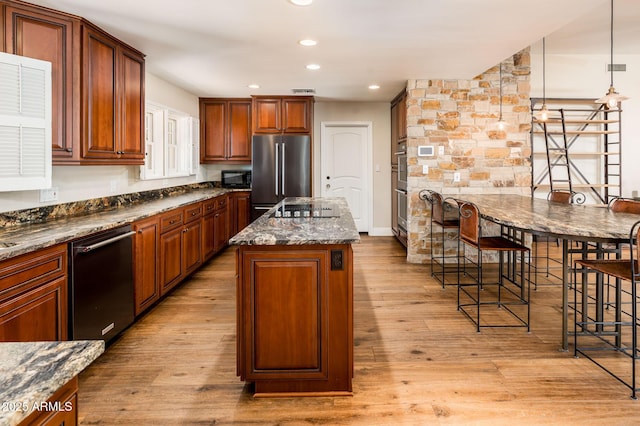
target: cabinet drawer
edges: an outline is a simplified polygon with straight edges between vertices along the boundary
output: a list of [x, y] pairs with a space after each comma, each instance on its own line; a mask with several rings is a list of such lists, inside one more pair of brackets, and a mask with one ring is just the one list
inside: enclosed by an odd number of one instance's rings
[[184, 209], [176, 209], [178, 210], [173, 210], [169, 212], [162, 214], [161, 221], [160, 232], [163, 233], [176, 228], [182, 226], [183, 222], [183, 215]]
[[33, 287], [52, 280], [58, 277], [63, 276], [67, 273], [67, 247], [65, 243], [60, 245], [54, 246], [36, 252], [23, 255], [4, 261], [0, 262], [0, 299], [10, 295], [21, 293]]
[[205, 215], [213, 213], [216, 207], [216, 199], [210, 199], [203, 202], [203, 214]]
[[198, 219], [202, 216], [202, 203], [196, 203], [196, 204], [188, 206], [184, 208], [184, 221], [185, 223], [189, 223]]
[[215, 203], [215, 209], [217, 210], [222, 209], [226, 207], [228, 202], [228, 198], [225, 194], [224, 196], [217, 197], [214, 199]]

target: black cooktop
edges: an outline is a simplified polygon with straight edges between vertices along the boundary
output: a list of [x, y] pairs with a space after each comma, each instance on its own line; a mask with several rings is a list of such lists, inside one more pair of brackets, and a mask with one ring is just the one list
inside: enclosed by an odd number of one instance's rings
[[290, 204], [286, 203], [278, 207], [269, 217], [284, 218], [322, 218], [339, 217], [340, 215], [338, 207], [334, 203], [318, 202], [312, 202], [308, 203], [292, 203]]

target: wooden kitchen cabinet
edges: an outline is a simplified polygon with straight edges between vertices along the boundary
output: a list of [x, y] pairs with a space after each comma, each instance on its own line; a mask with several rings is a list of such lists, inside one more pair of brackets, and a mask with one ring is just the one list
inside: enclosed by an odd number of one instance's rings
[[188, 275], [200, 266], [202, 262], [202, 201], [182, 208], [175, 209], [160, 215], [160, 292], [162, 296], [179, 283]]
[[251, 162], [251, 99], [199, 98], [200, 110], [200, 145], [200, 162], [204, 164], [214, 164], [218, 163], [231, 164], [246, 164]]
[[127, 48], [107, 34], [88, 24], [84, 24], [82, 37], [83, 55], [83, 94], [82, 99], [83, 125], [82, 157], [86, 159], [103, 159], [116, 160], [120, 164], [144, 164], [143, 119], [144, 103], [144, 60], [141, 54]]
[[[396, 144], [405, 142], [407, 138], [407, 106], [406, 99], [407, 97], [406, 90], [402, 90], [391, 102], [391, 117], [392, 143], [391, 147], [392, 153], [397, 151]], [[392, 164], [394, 160], [392, 155]]]
[[[239, 273], [237, 284], [238, 312], [238, 328], [237, 332], [238, 374], [243, 381], [254, 382], [256, 395], [265, 395], [281, 393], [293, 394], [302, 393], [349, 394], [352, 390], [351, 380], [353, 376], [353, 305], [352, 256], [351, 245], [331, 245], [261, 246], [240, 245], [237, 254]], [[330, 259], [339, 254], [342, 258], [339, 267]]]
[[229, 197], [226, 195], [215, 197], [216, 205], [216, 210], [214, 216], [214, 252], [218, 252], [227, 246], [229, 238], [229, 212], [228, 201]]
[[134, 295], [135, 299], [134, 312], [136, 317], [157, 301], [160, 297], [159, 259], [160, 251], [159, 247], [160, 241], [160, 220], [158, 216], [152, 216], [152, 217], [135, 222], [132, 228], [136, 233], [134, 240], [134, 250], [133, 254], [134, 268]]
[[[77, 405], [78, 399], [78, 379], [77, 375], [55, 392], [47, 401], [47, 406], [54, 407], [60, 407], [60, 409], [54, 410], [49, 410], [35, 411], [18, 424], [21, 426], [53, 426], [78, 425], [78, 419]], [[35, 401], [39, 404], [42, 401]]]
[[234, 191], [229, 196], [230, 203], [229, 228], [229, 238], [230, 238], [248, 226], [251, 221], [251, 203], [250, 199], [251, 193], [250, 191]]
[[0, 341], [49, 341], [66, 340], [68, 333], [68, 312], [67, 267], [67, 244], [61, 244], [0, 262]]
[[143, 121], [144, 117], [144, 55], [113, 37], [80, 17], [17, 1], [0, 0], [0, 6], [4, 6], [1, 31], [4, 41], [0, 46], [5, 51], [52, 62], [52, 157], [54, 165], [101, 164], [143, 165], [144, 161]]
[[80, 57], [74, 53], [74, 45], [78, 44], [80, 21], [64, 14], [28, 5], [9, 2], [0, 2], [0, 6], [6, 4], [3, 35], [6, 41], [5, 52], [51, 62], [52, 70], [52, 155], [54, 162], [59, 158], [66, 159], [71, 157], [73, 153], [73, 130], [74, 98], [77, 94], [79, 88], [74, 85], [74, 75], [77, 80]]
[[313, 114], [313, 97], [307, 96], [284, 96], [280, 97], [266, 96], [252, 96], [252, 111], [253, 133], [284, 133], [307, 134], [312, 132]]

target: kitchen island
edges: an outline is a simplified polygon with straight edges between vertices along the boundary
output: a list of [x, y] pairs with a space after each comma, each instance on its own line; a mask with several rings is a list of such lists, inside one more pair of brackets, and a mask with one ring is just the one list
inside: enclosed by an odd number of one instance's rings
[[230, 244], [238, 246], [236, 256], [237, 286], [237, 373], [241, 379], [253, 384], [255, 396], [284, 396], [351, 395], [353, 371], [353, 256], [351, 244], [359, 242], [360, 237], [345, 199], [339, 198], [288, 198], [266, 213], [230, 240]]

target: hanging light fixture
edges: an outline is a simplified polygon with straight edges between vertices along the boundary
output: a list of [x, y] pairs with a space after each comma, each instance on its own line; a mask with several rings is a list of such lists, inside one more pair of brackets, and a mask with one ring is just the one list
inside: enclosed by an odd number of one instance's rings
[[606, 95], [596, 100], [595, 103], [606, 104], [608, 108], [614, 109], [618, 107], [618, 102], [629, 99], [628, 97], [619, 94], [615, 89], [613, 83], [613, 68], [614, 70], [613, 61], [613, 0], [611, 0], [611, 4], [610, 11], [611, 9], [610, 26], [610, 65], [609, 63], [610, 71], [610, 86]]
[[499, 108], [500, 106], [499, 114], [499, 119], [497, 123], [497, 126], [499, 130], [503, 130], [506, 128], [507, 124], [505, 120], [503, 118], [503, 102], [502, 97], [503, 99], [502, 77], [502, 62], [500, 62], [499, 71]]
[[542, 43], [542, 67], [543, 83], [542, 87], [543, 93], [543, 103], [540, 110], [537, 112], [536, 117], [538, 121], [544, 122], [548, 120], [549, 116], [549, 112], [546, 103], [546, 42], [543, 36]]

